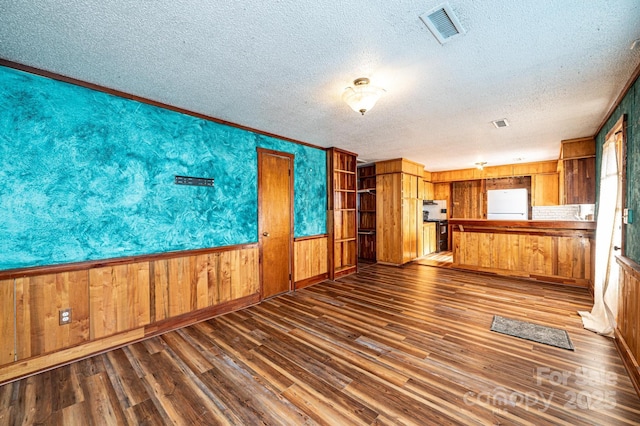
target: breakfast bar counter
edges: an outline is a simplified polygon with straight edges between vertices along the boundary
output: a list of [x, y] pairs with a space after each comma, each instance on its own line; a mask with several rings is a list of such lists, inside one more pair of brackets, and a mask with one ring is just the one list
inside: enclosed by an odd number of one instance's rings
[[453, 267], [463, 269], [531, 279], [555, 283], [588, 287], [592, 287], [595, 247], [595, 235], [596, 223], [592, 221], [525, 221], [466, 219], [452, 219], [449, 222], [452, 239]]

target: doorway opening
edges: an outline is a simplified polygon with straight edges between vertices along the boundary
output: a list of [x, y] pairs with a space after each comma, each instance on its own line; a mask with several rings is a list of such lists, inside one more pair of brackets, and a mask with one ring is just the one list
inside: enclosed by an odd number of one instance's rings
[[622, 219], [622, 210], [626, 202], [626, 122], [624, 114], [606, 136], [602, 154], [597, 215], [594, 288], [594, 304], [590, 312], [582, 311], [578, 313], [582, 316], [584, 327], [599, 334], [613, 337], [615, 332], [619, 297], [619, 272], [620, 268], [616, 260], [616, 255], [624, 255], [625, 249], [625, 226]]

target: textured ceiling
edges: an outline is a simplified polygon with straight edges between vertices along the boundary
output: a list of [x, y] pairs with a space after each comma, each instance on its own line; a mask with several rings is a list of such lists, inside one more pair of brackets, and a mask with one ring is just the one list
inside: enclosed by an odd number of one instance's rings
[[[83, 80], [246, 126], [325, 147], [336, 146], [359, 153], [367, 161], [403, 157], [423, 163], [431, 171], [473, 167], [474, 162], [485, 161], [490, 165], [557, 159], [560, 140], [592, 135], [640, 61], [640, 48], [629, 49], [634, 40], [640, 38], [640, 3], [636, 0], [498, 0], [494, 1], [456, 0], [449, 1], [467, 34], [441, 46], [418, 17], [443, 2], [428, 0], [398, 0], [230, 1], [204, 2], [193, 0], [6, 0], [0, 3], [0, 54], [2, 58]], [[342, 90], [358, 77], [370, 77], [372, 84], [386, 88], [386, 95], [363, 117], [341, 102]], [[511, 127], [497, 129], [489, 122], [507, 117]]]

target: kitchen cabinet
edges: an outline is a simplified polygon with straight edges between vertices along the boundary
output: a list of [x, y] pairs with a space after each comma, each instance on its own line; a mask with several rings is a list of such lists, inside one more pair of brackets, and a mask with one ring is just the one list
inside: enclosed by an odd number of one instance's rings
[[435, 183], [434, 186], [434, 200], [445, 200], [447, 203], [447, 218], [450, 217], [451, 207], [451, 183]]
[[420, 206], [418, 206], [418, 200], [414, 198], [403, 198], [402, 205], [403, 212], [402, 217], [402, 246], [403, 248], [402, 263], [405, 263], [415, 259], [421, 256], [422, 248], [422, 233], [418, 231], [418, 225], [422, 223], [418, 208], [423, 206], [420, 199]]
[[562, 141], [560, 157], [557, 170], [559, 173], [559, 200], [561, 204], [595, 204], [595, 198], [596, 179], [595, 172], [595, 155], [596, 151], [594, 138], [589, 137], [587, 138], [580, 138]]
[[424, 222], [423, 227], [423, 247], [422, 256], [428, 255], [437, 251], [437, 232], [436, 234], [437, 222]]
[[548, 174], [537, 174], [532, 176], [531, 187], [531, 200], [532, 206], [554, 206], [559, 204], [559, 177], [558, 173], [552, 173]]
[[547, 161], [527, 163], [521, 163], [497, 166], [488, 166], [481, 170], [475, 168], [437, 172], [430, 173], [430, 179], [426, 179], [434, 184], [472, 180], [499, 178], [506, 178], [516, 176], [531, 176], [535, 174], [541, 174], [557, 172], [557, 160]]
[[403, 244], [403, 263], [407, 262], [422, 256], [423, 247], [422, 218], [422, 204], [424, 193], [424, 182], [421, 176], [415, 176], [404, 173], [402, 177], [403, 191]]
[[589, 158], [571, 159], [562, 161], [562, 179], [563, 183], [562, 200], [562, 204], [595, 204], [595, 198], [596, 179], [595, 174], [595, 157], [587, 157]]
[[423, 182], [424, 186], [424, 200], [434, 200], [434, 186], [433, 182], [425, 181]]
[[336, 148], [327, 149], [328, 174], [328, 205], [329, 213], [327, 222], [329, 234], [328, 242], [329, 246], [329, 278], [333, 279], [356, 272], [357, 264], [357, 233], [356, 200], [357, 191], [356, 182], [356, 154]]
[[423, 236], [422, 203], [424, 192], [423, 166], [403, 159], [376, 163], [376, 253], [378, 262], [399, 265], [410, 261], [422, 256], [423, 248]]

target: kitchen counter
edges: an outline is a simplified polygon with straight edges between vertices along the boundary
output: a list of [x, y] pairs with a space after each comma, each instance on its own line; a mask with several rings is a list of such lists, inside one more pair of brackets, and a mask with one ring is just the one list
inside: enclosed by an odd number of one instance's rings
[[453, 265], [458, 268], [564, 284], [582, 286], [592, 286], [595, 249], [595, 237], [596, 221], [513, 220], [449, 219], [449, 225], [452, 236]]
[[452, 218], [448, 220], [450, 226], [476, 227], [506, 229], [563, 229], [586, 230], [596, 230], [596, 221], [569, 221], [547, 220], [497, 220], [475, 219], [456, 219]]

